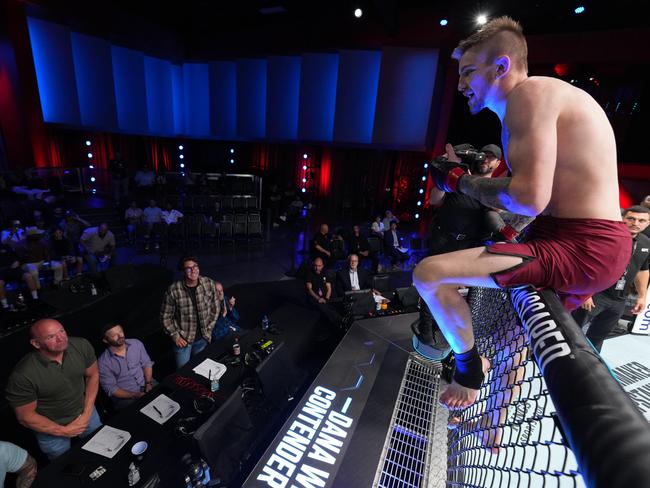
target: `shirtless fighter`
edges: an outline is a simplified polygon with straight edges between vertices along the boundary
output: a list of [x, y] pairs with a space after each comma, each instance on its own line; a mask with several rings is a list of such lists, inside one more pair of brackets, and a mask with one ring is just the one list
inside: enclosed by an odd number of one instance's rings
[[629, 260], [632, 246], [629, 232], [621, 221], [619, 207], [614, 134], [604, 112], [593, 98], [585, 92], [559, 79], [527, 76], [527, 44], [520, 25], [507, 16], [492, 21], [459, 44], [452, 57], [460, 62], [458, 90], [467, 97], [470, 110], [474, 115], [486, 107], [496, 113], [502, 123], [502, 146], [513, 177], [489, 179], [466, 174], [450, 144], [446, 145], [447, 161], [432, 164], [432, 176], [439, 189], [471, 196], [487, 206], [500, 208], [525, 217], [537, 217], [529, 229], [527, 242], [520, 244], [502, 243], [425, 258], [414, 270], [414, 282], [455, 353], [456, 370], [452, 384], [441, 394], [440, 403], [452, 409], [465, 408], [475, 402], [484, 377], [481, 358], [475, 346], [469, 306], [457, 291], [458, 285], [502, 288], [526, 284], [555, 290], [567, 309], [575, 309], [590, 295], [611, 285], [622, 275]]

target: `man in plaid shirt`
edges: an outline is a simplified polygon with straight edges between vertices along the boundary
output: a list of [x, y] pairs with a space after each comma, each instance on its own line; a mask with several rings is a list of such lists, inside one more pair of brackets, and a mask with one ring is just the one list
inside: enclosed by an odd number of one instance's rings
[[215, 283], [211, 278], [200, 276], [198, 260], [192, 256], [185, 256], [179, 262], [179, 267], [183, 274], [183, 278], [170, 286], [165, 295], [161, 309], [160, 318], [164, 329], [174, 343], [174, 352], [177, 368], [180, 368], [188, 362], [190, 357], [202, 351], [210, 343], [212, 330], [220, 311], [215, 289]]

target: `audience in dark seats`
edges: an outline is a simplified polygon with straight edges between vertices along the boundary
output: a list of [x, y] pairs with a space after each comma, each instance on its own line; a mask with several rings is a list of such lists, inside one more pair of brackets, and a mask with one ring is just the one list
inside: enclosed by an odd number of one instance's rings
[[173, 348], [177, 369], [188, 363], [190, 357], [202, 351], [211, 340], [212, 331], [221, 310], [217, 299], [215, 282], [211, 279], [201, 275], [197, 258], [190, 256], [184, 256], [179, 262], [179, 270], [183, 272], [183, 278], [170, 286], [164, 296], [160, 314], [160, 319], [164, 330], [173, 342]]
[[31, 274], [35, 283], [37, 288], [40, 289], [39, 273], [41, 269], [51, 267], [54, 274], [54, 284], [59, 285], [63, 278], [63, 272], [61, 263], [57, 261], [50, 261], [51, 257], [50, 248], [46, 241], [43, 239], [44, 231], [36, 228], [28, 228], [26, 232], [26, 238], [21, 244], [17, 246], [16, 251], [25, 271]]
[[127, 163], [124, 161], [120, 152], [116, 152], [114, 158], [110, 160], [108, 166], [111, 177], [113, 190], [113, 195], [115, 202], [119, 203], [123, 199], [127, 197], [128, 193], [129, 179]]
[[397, 222], [392, 221], [389, 228], [384, 235], [384, 252], [390, 259], [393, 270], [399, 269], [398, 262], [402, 263], [408, 259], [408, 253], [401, 246], [401, 241], [397, 231]]
[[94, 405], [99, 385], [99, 376], [95, 354], [92, 346], [86, 339], [75, 337], [68, 337], [62, 324], [55, 319], [43, 319], [34, 323], [30, 329], [31, 344], [36, 350], [24, 356], [13, 369], [8, 380], [6, 388], [6, 397], [18, 420], [22, 425], [34, 431], [39, 447], [49, 459], [54, 459], [70, 449], [71, 438], [88, 436], [102, 425]]
[[156, 173], [152, 170], [150, 166], [145, 164], [144, 166], [135, 173], [134, 180], [135, 185], [140, 195], [149, 195], [153, 192], [156, 180]]
[[100, 384], [105, 393], [110, 397], [115, 408], [119, 410], [129, 405], [153, 388], [153, 362], [150, 358], [142, 342], [136, 338], [126, 339], [124, 331], [121, 325], [115, 322], [109, 322], [102, 329], [102, 341], [108, 346], [100, 356], [97, 361], [99, 373]]
[[386, 210], [385, 213], [384, 217], [382, 221], [384, 228], [385, 232], [386, 231], [390, 229], [390, 224], [394, 222], [399, 224], [399, 219], [393, 214], [391, 210]]
[[382, 219], [380, 215], [377, 215], [371, 225], [371, 229], [372, 233], [379, 237], [383, 239], [386, 229], [384, 226]]
[[49, 242], [50, 248], [50, 252], [53, 268], [55, 262], [59, 263], [61, 267], [63, 280], [68, 280], [70, 276], [70, 272], [69, 267], [73, 265], [77, 275], [81, 275], [83, 268], [83, 259], [78, 251], [78, 247], [73, 245], [73, 243], [65, 237], [62, 229], [58, 228], [53, 231], [52, 236]]
[[240, 317], [238, 310], [236, 308], [236, 298], [233, 296], [226, 296], [221, 282], [215, 282], [216, 292], [216, 296], [219, 304], [220, 312], [212, 332], [212, 340], [215, 341], [225, 337], [231, 331], [237, 331], [241, 330], [238, 324]]
[[165, 207], [165, 210], [161, 212], [161, 220], [168, 225], [175, 224], [179, 222], [184, 216], [181, 212], [173, 208], [172, 203], [168, 202]]
[[98, 263], [108, 263], [108, 266], [113, 266], [115, 259], [116, 242], [114, 234], [109, 229], [107, 223], [102, 223], [97, 227], [91, 227], [85, 230], [80, 240], [84, 250], [84, 258], [88, 266], [89, 272], [95, 274], [97, 271]]
[[637, 300], [631, 312], [636, 315], [644, 310], [649, 279], [650, 239], [641, 233], [650, 225], [650, 209], [642, 206], [634, 206], [627, 209], [624, 214], [623, 219], [629, 230], [633, 240], [632, 248], [633, 252], [629, 263], [622, 277], [612, 286], [588, 299], [576, 310], [572, 314], [577, 323], [582, 326], [590, 323], [586, 334], [596, 350], [600, 352], [604, 341], [607, 337], [616, 327], [620, 318], [624, 314], [626, 299], [634, 285], [637, 292]]
[[18, 244], [22, 242], [25, 238], [25, 230], [22, 226], [21, 221], [16, 219], [11, 222], [11, 226], [7, 229], [2, 231], [1, 237], [0, 239], [2, 244], [8, 245], [15, 249]]
[[47, 234], [48, 229], [48, 225], [42, 211], [40, 210], [34, 210], [32, 213], [32, 217], [30, 225], [31, 227], [35, 227], [43, 231]]
[[[145, 240], [147, 241], [145, 246], [145, 250], [149, 250], [149, 243], [152, 238], [152, 232], [155, 225], [162, 222], [162, 210], [157, 206], [156, 201], [152, 199], [149, 203], [149, 206], [143, 210], [143, 219], [146, 226], [146, 231]], [[155, 243], [156, 248], [158, 248], [158, 243]]]
[[[646, 208], [650, 209], [650, 195], [647, 195], [644, 199], [640, 204], [642, 206]], [[648, 237], [650, 237], [650, 226], [647, 226], [643, 232], [643, 234], [647, 236]]]
[[33, 299], [38, 299], [38, 289], [33, 277], [31, 274], [23, 269], [16, 253], [10, 246], [4, 244], [0, 244], [0, 303], [3, 310], [13, 309], [8, 302], [6, 294], [5, 287], [8, 282], [18, 282], [22, 281], [27, 285]]
[[378, 256], [372, 252], [367, 238], [361, 234], [361, 229], [359, 225], [354, 225], [352, 228], [352, 232], [347, 241], [347, 250], [348, 254], [357, 254], [360, 260], [369, 260], [371, 263], [371, 270], [377, 270], [378, 266]]
[[10, 442], [0, 441], [0, 487], [4, 487], [6, 473], [16, 473], [16, 488], [29, 488], [32, 484], [37, 474], [37, 464], [34, 458], [25, 450]]
[[125, 211], [124, 219], [125, 219], [127, 226], [127, 234], [129, 242], [134, 243], [135, 241], [135, 235], [138, 224], [142, 223], [144, 214], [142, 209], [138, 205], [136, 201], [132, 201], [129, 207]]
[[314, 235], [311, 242], [311, 248], [310, 253], [313, 260], [319, 257], [325, 267], [327, 267], [332, 255], [331, 242], [332, 238], [329, 234], [329, 225], [322, 223], [319, 228], [319, 232]]
[[65, 214], [64, 222], [59, 225], [63, 230], [65, 235], [73, 245], [77, 245], [79, 243], [84, 230], [92, 225], [87, 221], [78, 216], [75, 212], [68, 210]]
[[367, 289], [371, 289], [373, 285], [372, 280], [372, 275], [367, 271], [359, 267], [359, 256], [353, 253], [348, 256], [348, 264], [346, 268], [338, 271], [336, 274], [336, 287], [337, 293], [340, 297], [346, 292], [351, 291], [355, 291]]

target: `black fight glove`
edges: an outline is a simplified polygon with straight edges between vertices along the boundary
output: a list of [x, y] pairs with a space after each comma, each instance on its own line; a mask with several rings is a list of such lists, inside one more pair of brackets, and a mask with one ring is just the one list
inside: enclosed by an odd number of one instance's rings
[[460, 179], [467, 174], [469, 169], [467, 165], [459, 162], [451, 162], [441, 158], [436, 158], [430, 165], [431, 170], [430, 173], [435, 185], [441, 190], [448, 193], [459, 192], [458, 187]]

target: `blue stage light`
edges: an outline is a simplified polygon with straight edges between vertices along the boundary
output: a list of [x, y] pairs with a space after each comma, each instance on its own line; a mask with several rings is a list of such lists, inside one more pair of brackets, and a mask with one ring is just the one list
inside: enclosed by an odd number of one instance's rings
[[448, 25], [448, 20], [446, 19], [441, 19], [439, 23], [440, 23], [441, 27], [442, 25], [443, 27]]
[[585, 7], [583, 6], [579, 6], [574, 9], [575, 14], [580, 14], [584, 12], [585, 11]]

